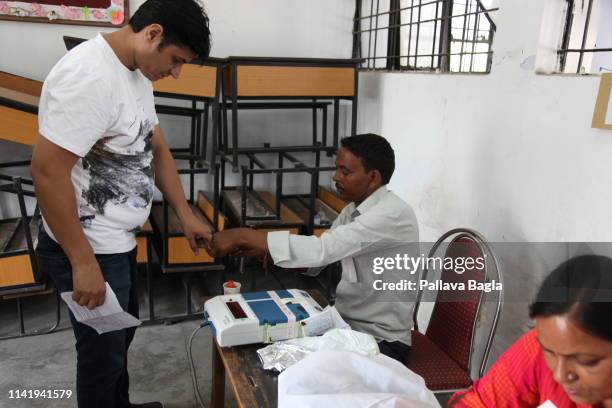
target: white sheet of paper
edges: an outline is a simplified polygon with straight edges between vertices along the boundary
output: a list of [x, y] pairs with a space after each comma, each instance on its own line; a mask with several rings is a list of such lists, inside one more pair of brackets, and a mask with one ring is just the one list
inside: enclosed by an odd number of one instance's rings
[[607, 125], [612, 125], [612, 93], [611, 91], [609, 100], [608, 102], [606, 115], [604, 124], [605, 123]]
[[301, 321], [303, 329], [303, 336], [318, 336], [334, 328], [349, 328], [349, 326], [342, 318], [334, 306], [330, 307], [328, 305], [322, 312]]
[[105, 302], [100, 306], [92, 310], [78, 304], [72, 298], [73, 292], [62, 292], [61, 297], [75, 316], [76, 320], [93, 328], [99, 334], [110, 332], [140, 325], [141, 321], [136, 318], [122, 309], [114, 292], [106, 281], [106, 291]]

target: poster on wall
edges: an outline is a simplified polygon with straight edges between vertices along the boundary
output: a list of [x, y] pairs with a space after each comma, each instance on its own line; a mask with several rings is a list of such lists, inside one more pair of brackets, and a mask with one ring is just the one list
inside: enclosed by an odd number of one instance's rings
[[592, 123], [593, 128], [612, 130], [612, 73], [605, 73], [601, 75], [599, 91], [597, 96]]
[[41, 22], [52, 23], [85, 25], [108, 26], [123, 26], [129, 16], [128, 9], [129, 0], [34, 0], [10, 1], [0, 0], [0, 19], [18, 21]]

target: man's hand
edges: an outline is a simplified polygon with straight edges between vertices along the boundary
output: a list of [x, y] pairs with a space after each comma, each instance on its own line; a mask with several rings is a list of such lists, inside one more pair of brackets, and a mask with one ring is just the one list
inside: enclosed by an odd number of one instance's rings
[[211, 227], [202, 221], [191, 212], [185, 215], [181, 220], [182, 227], [185, 236], [188, 241], [193, 252], [197, 255], [199, 254], [199, 248], [203, 248], [207, 247], [212, 237], [212, 231]]
[[78, 304], [92, 309], [104, 303], [106, 289], [103, 277], [91, 246], [85, 235], [79, 220], [74, 188], [71, 181], [71, 170], [80, 157], [40, 136], [33, 152], [31, 168], [38, 203], [42, 213], [49, 226], [51, 231], [60, 244], [64, 252], [70, 261], [72, 267], [73, 287], [73, 298]]
[[215, 233], [213, 240], [209, 244], [208, 252], [215, 257], [220, 257], [234, 254], [241, 249], [242, 236], [247, 228], [237, 228], [233, 229], [229, 229]]
[[104, 303], [106, 290], [105, 282], [98, 263], [94, 257], [92, 260], [80, 265], [73, 265], [73, 293], [72, 297], [75, 302], [90, 309], [96, 308]]
[[215, 257], [219, 257], [227, 255], [244, 256], [265, 257], [268, 251], [267, 244], [267, 233], [247, 228], [230, 229], [216, 233], [209, 247], [209, 253]]

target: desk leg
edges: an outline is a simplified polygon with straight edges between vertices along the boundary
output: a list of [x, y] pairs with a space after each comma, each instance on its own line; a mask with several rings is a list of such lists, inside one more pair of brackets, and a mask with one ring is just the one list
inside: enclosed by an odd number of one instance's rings
[[225, 368], [215, 340], [213, 340], [212, 351], [212, 378], [211, 401], [211, 406], [214, 408], [224, 408], [225, 392]]
[[146, 237], [147, 258], [145, 266], [146, 270], [147, 286], [148, 291], [149, 313], [149, 320], [154, 321], [155, 319], [154, 297], [152, 284], [152, 249], [151, 236]]

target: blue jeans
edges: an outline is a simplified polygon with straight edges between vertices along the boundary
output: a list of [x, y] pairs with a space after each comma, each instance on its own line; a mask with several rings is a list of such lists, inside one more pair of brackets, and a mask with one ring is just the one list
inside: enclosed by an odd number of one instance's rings
[[[79, 408], [130, 408], [129, 395], [129, 379], [127, 369], [127, 352], [135, 333], [135, 328], [127, 329], [98, 335], [95, 330], [76, 321], [72, 313], [69, 313], [76, 341], [77, 367], [76, 393]], [[131, 252], [96, 256], [104, 277], [115, 293], [123, 309], [138, 318], [139, 314], [136, 281], [137, 275], [136, 248]], [[71, 264], [60, 246], [41, 228], [38, 240], [37, 253], [42, 271], [52, 279], [59, 292], [73, 291]]]

